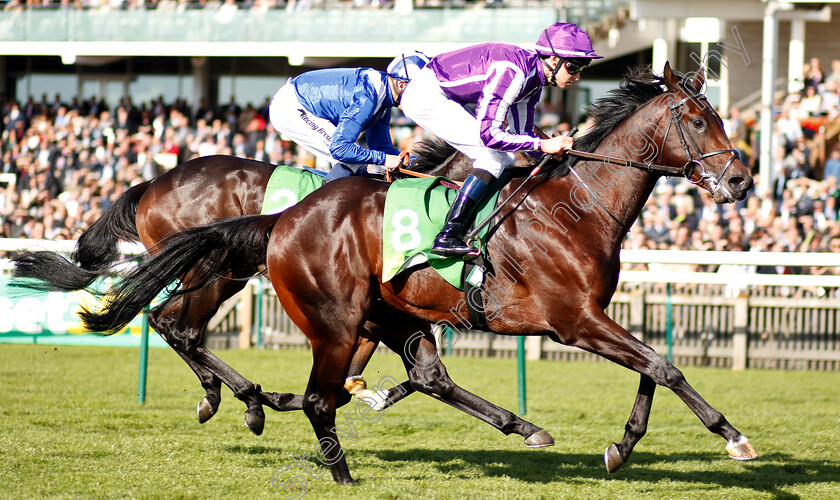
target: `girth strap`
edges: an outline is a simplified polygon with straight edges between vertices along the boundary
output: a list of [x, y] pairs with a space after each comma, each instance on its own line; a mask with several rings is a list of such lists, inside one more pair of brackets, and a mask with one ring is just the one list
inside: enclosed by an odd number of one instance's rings
[[462, 273], [462, 279], [464, 286], [465, 299], [467, 306], [468, 318], [471, 324], [471, 328], [490, 332], [485, 313], [485, 308], [482, 295], [482, 288], [484, 281], [484, 275], [490, 271], [489, 266], [489, 261], [485, 258], [483, 254], [479, 253], [474, 259], [465, 261]]

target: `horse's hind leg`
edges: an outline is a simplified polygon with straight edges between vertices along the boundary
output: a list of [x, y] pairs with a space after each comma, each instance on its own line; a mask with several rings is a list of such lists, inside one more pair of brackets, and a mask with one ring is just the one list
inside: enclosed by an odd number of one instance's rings
[[[236, 372], [213, 354], [202, 344], [207, 321], [198, 325], [192, 324], [182, 326], [173, 321], [173, 316], [177, 318], [188, 312], [179, 308], [170, 308], [168, 302], [162, 309], [149, 312], [149, 324], [161, 334], [179, 355], [190, 360], [223, 382], [233, 391], [234, 395], [248, 406], [245, 417], [245, 425], [257, 435], [261, 434], [264, 427], [265, 417], [257, 392], [257, 387]], [[207, 394], [199, 404], [197, 409], [200, 423], [207, 420], [216, 412], [220, 401], [219, 388], [213, 385], [205, 385], [205, 379], [198, 375]]]
[[487, 401], [457, 385], [448, 375], [445, 367], [439, 358], [430, 324], [395, 311], [392, 315], [392, 334], [385, 340], [386, 344], [401, 355], [411, 383], [414, 388], [491, 425], [505, 434], [515, 433], [525, 437], [525, 445], [531, 449], [554, 445], [554, 439], [543, 429], [519, 417], [507, 410]]
[[318, 458], [325, 464], [329, 465], [334, 480], [342, 485], [355, 483], [349, 471], [344, 453], [338, 439], [335, 418], [339, 397], [343, 390], [344, 378], [349, 366], [353, 348], [353, 342], [346, 339], [331, 339], [321, 342], [313, 342], [313, 366], [304, 398], [303, 409], [310, 421], [322, 450], [322, 457]]
[[[194, 372], [198, 378], [205, 391], [205, 396], [198, 404], [196, 409], [197, 411], [199, 423], [204, 423], [215, 415], [221, 402], [221, 380], [211, 372], [200, 365], [193, 360], [182, 351], [176, 349], [170, 344], [175, 351]], [[149, 320], [150, 324], [153, 320]], [[165, 336], [161, 335], [165, 340]]]
[[300, 397], [292, 394], [263, 393], [260, 388], [249, 381], [212, 353], [203, 343], [204, 334], [207, 323], [223, 301], [241, 289], [243, 285], [223, 280], [202, 289], [173, 298], [149, 313], [149, 322], [183, 358], [191, 360], [204, 374], [197, 373], [207, 394], [198, 407], [199, 421], [206, 421], [216, 412], [220, 399], [218, 380], [224, 382], [233, 392], [235, 396], [246, 404], [245, 425], [258, 436], [262, 433], [265, 421], [265, 415], [262, 407], [264, 403], [277, 410], [289, 410], [300, 409], [302, 404]]

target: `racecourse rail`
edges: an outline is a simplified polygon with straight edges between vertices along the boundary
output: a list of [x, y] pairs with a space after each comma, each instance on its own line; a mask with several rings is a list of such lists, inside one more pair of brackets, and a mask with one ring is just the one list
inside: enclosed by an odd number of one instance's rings
[[[627, 265], [644, 264], [652, 270], [622, 270], [619, 287], [608, 309], [610, 316], [629, 331], [678, 363], [730, 367], [734, 369], [769, 368], [840, 370], [840, 254], [818, 253], [667, 251], [652, 250], [621, 250], [621, 262]], [[245, 290], [225, 303], [210, 323], [208, 341], [211, 347], [308, 348], [308, 342], [281, 309], [268, 282], [263, 279], [254, 279]], [[516, 338], [471, 330], [447, 333], [449, 340], [442, 343], [446, 354], [477, 357], [515, 357]], [[582, 351], [555, 343], [543, 337], [527, 337], [526, 343], [527, 358], [532, 359], [601, 359]], [[17, 239], [0, 239], [0, 251], [41, 250], [69, 253], [76, 242]], [[745, 266], [779, 266], [790, 269], [817, 267], [829, 271], [822, 275], [780, 274], [757, 274], [746, 271]], [[717, 272], [689, 272], [678, 268], [691, 264], [725, 266]], [[127, 256], [142, 253], [143, 248], [136, 244], [125, 244], [121, 249]], [[10, 269], [9, 261], [4, 259], [1, 266], [4, 273]]]

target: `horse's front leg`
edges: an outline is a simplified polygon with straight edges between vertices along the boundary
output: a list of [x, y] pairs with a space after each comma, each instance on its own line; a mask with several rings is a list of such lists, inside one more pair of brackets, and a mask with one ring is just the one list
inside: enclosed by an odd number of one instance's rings
[[652, 405], [652, 400], [657, 384], [649, 377], [642, 374], [636, 399], [631, 414], [625, 427], [625, 434], [620, 443], [614, 443], [607, 448], [604, 459], [608, 472], [612, 473], [618, 470], [627, 460], [634, 447], [646, 433], [650, 413]]
[[[366, 322], [360, 334], [350, 366], [344, 387], [349, 393], [368, 404], [373, 409], [378, 411], [389, 407], [415, 391], [408, 380], [395, 387], [373, 390], [369, 389], [365, 380], [361, 375], [370, 359], [378, 346], [379, 340], [389, 334], [388, 330], [382, 327], [376, 320], [377, 314], [374, 314], [374, 318]], [[386, 315], [382, 318], [382, 322], [387, 322], [388, 313], [379, 313]], [[345, 404], [340, 401], [339, 406]]]
[[409, 376], [410, 383], [413, 388], [483, 421], [493, 426], [505, 434], [517, 434], [523, 436], [527, 447], [536, 448], [554, 445], [554, 440], [545, 430], [521, 418], [509, 411], [481, 398], [457, 385], [449, 376], [444, 365], [439, 358], [434, 338], [429, 323], [394, 311], [392, 316], [389, 330], [392, 334], [382, 339], [391, 349], [400, 354]]
[[[726, 450], [730, 457], [737, 460], [749, 460], [757, 457], [756, 451], [748, 439], [731, 425], [722, 414], [705, 401], [686, 380], [682, 372], [648, 346], [637, 339], [607, 316], [598, 306], [581, 308], [575, 330], [561, 328], [557, 334], [564, 343], [597, 354], [643, 375], [640, 387], [641, 399], [637, 399], [631, 419], [648, 413], [653, 390], [648, 397], [644, 393], [648, 385], [644, 378], [648, 377], [656, 384], [665, 386], [674, 391], [710, 431], [723, 437], [727, 442]], [[610, 453], [609, 448], [605, 456], [608, 470], [615, 471], [623, 464], [632, 449], [619, 449], [618, 454]], [[641, 429], [641, 421], [632, 423], [631, 438], [625, 437], [622, 443], [635, 443], [633, 435]]]

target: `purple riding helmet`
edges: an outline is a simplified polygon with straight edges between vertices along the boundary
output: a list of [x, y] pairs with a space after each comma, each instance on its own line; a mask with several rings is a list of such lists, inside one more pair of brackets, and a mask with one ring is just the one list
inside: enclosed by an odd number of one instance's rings
[[552, 85], [556, 85], [556, 75], [562, 65], [565, 65], [570, 74], [578, 73], [590, 63], [592, 59], [599, 59], [603, 56], [596, 55], [590, 39], [586, 32], [575, 24], [558, 22], [547, 27], [540, 35], [535, 45], [535, 50], [544, 61], [551, 56], [559, 56], [563, 60], [553, 67], [549, 80]]

